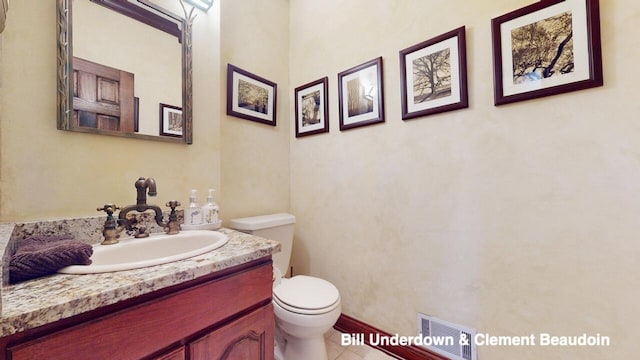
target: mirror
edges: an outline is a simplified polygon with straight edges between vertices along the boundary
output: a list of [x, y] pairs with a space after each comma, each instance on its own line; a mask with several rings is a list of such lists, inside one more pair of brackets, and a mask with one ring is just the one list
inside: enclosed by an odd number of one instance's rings
[[192, 144], [192, 105], [191, 30], [193, 10], [182, 18], [146, 0], [82, 0], [58, 0], [58, 129], [72, 131], [178, 143]]

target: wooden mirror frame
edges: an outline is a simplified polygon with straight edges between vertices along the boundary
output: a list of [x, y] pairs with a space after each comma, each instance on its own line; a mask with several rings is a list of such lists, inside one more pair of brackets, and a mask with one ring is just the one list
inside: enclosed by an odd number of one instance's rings
[[[170, 34], [177, 36], [181, 43], [182, 69], [182, 107], [183, 137], [168, 137], [98, 129], [74, 126], [71, 119], [73, 111], [73, 72], [72, 61], [73, 57], [72, 46], [72, 0], [57, 0], [58, 55], [57, 60], [58, 69], [57, 80], [57, 93], [58, 105], [57, 128], [61, 130], [108, 135], [140, 139], [179, 143], [192, 144], [193, 140], [192, 121], [192, 35], [193, 9], [189, 14], [185, 9], [185, 18], [180, 17], [146, 0], [137, 0], [142, 4], [176, 21], [175, 22], [127, 1], [105, 0], [90, 0], [94, 2]], [[178, 24], [182, 26], [182, 30], [178, 29]]]

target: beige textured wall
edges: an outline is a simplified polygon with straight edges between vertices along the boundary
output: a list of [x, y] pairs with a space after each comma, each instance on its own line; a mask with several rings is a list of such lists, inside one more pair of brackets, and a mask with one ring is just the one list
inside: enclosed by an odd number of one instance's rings
[[[611, 348], [479, 348], [481, 359], [623, 358], [640, 350], [634, 337], [640, 314], [636, 303], [640, 249], [636, 240], [640, 203], [637, 180], [640, 176], [640, 126], [635, 119], [640, 107], [634, 88], [640, 77], [633, 69], [640, 56], [640, 40], [634, 35], [640, 15], [640, 5], [619, 0], [601, 1], [605, 87], [494, 108], [489, 19], [530, 3], [524, 0], [431, 2], [390, 0], [277, 0], [217, 1], [207, 15], [199, 12], [194, 29], [194, 145], [187, 146], [56, 131], [55, 1], [24, 0], [12, 3], [6, 30], [2, 33], [0, 123], [0, 222], [6, 222], [93, 215], [95, 207], [109, 201], [127, 205], [134, 201], [133, 181], [139, 176], [154, 176], [158, 182], [158, 204], [174, 197], [186, 201], [189, 188], [219, 187], [223, 219], [289, 209], [298, 217], [294, 263], [297, 273], [308, 273], [330, 279], [342, 291], [344, 312], [392, 333], [415, 334], [415, 312], [422, 312], [498, 335], [524, 335], [546, 331], [560, 335], [599, 333], [613, 337]], [[466, 24], [467, 28], [470, 109], [405, 122], [400, 119], [398, 50]], [[384, 56], [386, 124], [342, 132], [338, 131], [336, 73], [378, 56]], [[226, 66], [228, 62], [278, 83], [278, 127], [274, 127], [226, 116]], [[295, 139], [290, 119], [293, 114], [293, 87], [329, 75], [331, 133]]]
[[[221, 57], [220, 72], [225, 75], [219, 79], [223, 91], [221, 95], [222, 107], [219, 112], [222, 119], [222, 160], [221, 217], [225, 220], [243, 216], [249, 216], [289, 210], [289, 140], [290, 132], [289, 109], [289, 67], [288, 52], [289, 0], [244, 0], [242, 1], [221, 1], [222, 12], [221, 25]], [[226, 115], [226, 73], [228, 62], [234, 65], [277, 84], [276, 127]]]
[[[298, 139], [291, 137], [291, 207], [298, 220], [293, 263], [297, 273], [307, 273], [329, 279], [339, 288], [343, 301], [343, 312], [392, 333], [415, 335], [417, 311], [497, 335], [526, 335], [546, 332], [558, 335], [601, 334], [611, 336], [612, 346], [608, 348], [479, 348], [479, 359], [622, 359], [640, 351], [635, 337], [640, 319], [638, 262], [640, 247], [637, 237], [640, 214], [640, 124], [637, 119], [640, 108], [636, 89], [640, 76], [634, 69], [640, 58], [640, 41], [636, 35], [640, 4], [618, 0], [600, 1], [605, 87], [497, 107], [493, 107], [491, 19], [532, 2], [525, 0], [491, 1], [291, 0], [290, 75], [291, 88], [329, 75], [331, 133]], [[470, 108], [404, 122], [400, 118], [399, 50], [466, 24]], [[384, 56], [386, 123], [342, 132], [338, 130], [337, 73], [379, 56]]]
[[[162, 206], [170, 199], [177, 199], [187, 203], [190, 188], [199, 189], [202, 197], [208, 187], [220, 187], [220, 117], [216, 115], [220, 107], [219, 68], [219, 5], [215, 5], [207, 14], [199, 13], [195, 21], [193, 33], [194, 121], [194, 144], [190, 146], [60, 131], [56, 129], [56, 1], [24, 0], [13, 3], [5, 30], [2, 34], [1, 75], [2, 90], [0, 108], [0, 222], [9, 222], [97, 215], [96, 207], [108, 202], [124, 205], [135, 203], [134, 181], [140, 176], [156, 178], [158, 186], [158, 197], [149, 201]], [[160, 2], [175, 12], [182, 11], [177, 2], [167, 0]]]

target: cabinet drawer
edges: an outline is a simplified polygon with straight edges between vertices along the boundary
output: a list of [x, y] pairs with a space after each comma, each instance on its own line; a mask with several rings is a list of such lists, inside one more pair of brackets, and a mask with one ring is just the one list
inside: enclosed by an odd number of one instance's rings
[[234, 274], [173, 293], [97, 319], [59, 331], [19, 345], [9, 347], [7, 351], [13, 360], [32, 359], [67, 359], [71, 358], [84, 359], [137, 359], [155, 353], [196, 333], [255, 305], [268, 303], [271, 297], [272, 271], [271, 263], [269, 262]]

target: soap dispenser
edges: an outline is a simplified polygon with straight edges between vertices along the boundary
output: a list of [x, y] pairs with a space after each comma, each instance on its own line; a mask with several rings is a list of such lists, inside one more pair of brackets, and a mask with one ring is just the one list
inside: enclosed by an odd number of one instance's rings
[[208, 224], [213, 224], [218, 223], [219, 207], [215, 201], [213, 195], [216, 189], [208, 189], [207, 203], [202, 207], [203, 217], [203, 223]]
[[197, 190], [191, 190], [190, 202], [189, 207], [184, 209], [184, 223], [187, 225], [198, 225], [202, 224], [203, 220], [202, 211], [201, 207], [197, 204], [197, 195], [196, 197]]

